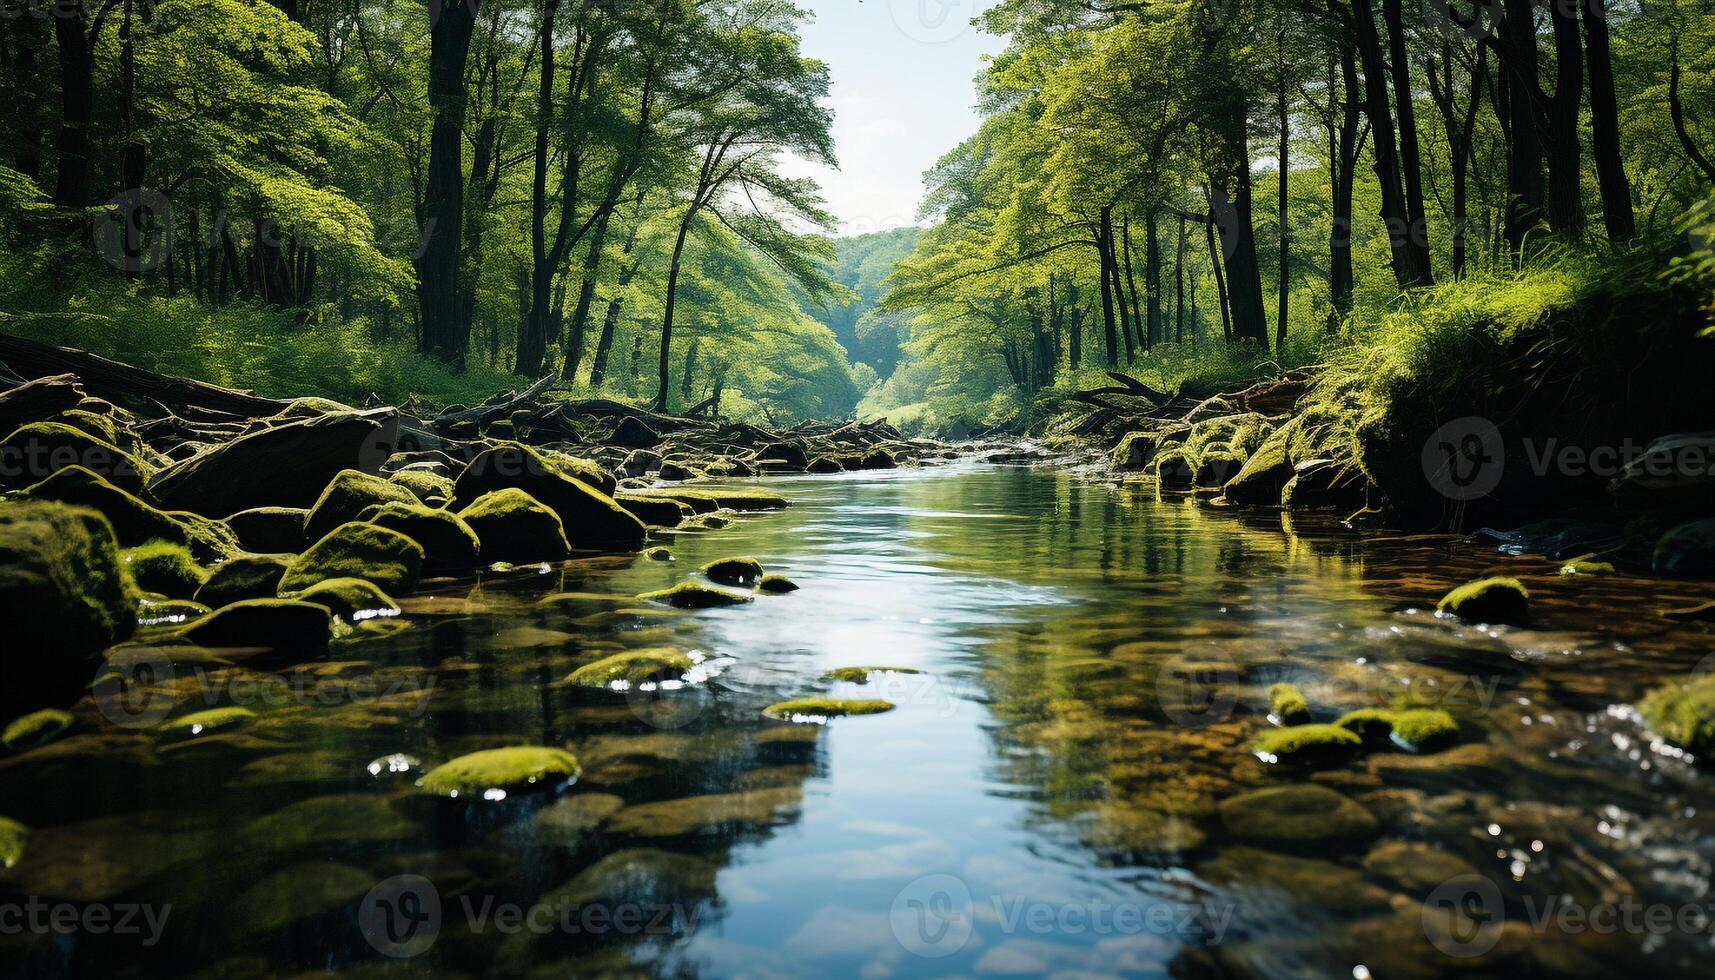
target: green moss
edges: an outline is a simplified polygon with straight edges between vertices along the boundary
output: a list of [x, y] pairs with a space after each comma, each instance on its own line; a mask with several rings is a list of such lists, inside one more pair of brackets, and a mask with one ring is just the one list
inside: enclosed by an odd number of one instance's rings
[[1615, 566], [1608, 562], [1601, 562], [1584, 559], [1575, 559], [1561, 566], [1558, 571], [1561, 576], [1591, 576], [1609, 574], [1615, 572]]
[[834, 681], [857, 683], [867, 683], [872, 673], [918, 674], [922, 672], [916, 668], [897, 666], [852, 666], [833, 669], [822, 675], [823, 679]]
[[675, 560], [671, 552], [668, 548], [661, 546], [654, 546], [645, 550], [642, 554], [645, 559], [653, 561], [667, 562]]
[[772, 573], [763, 576], [756, 585], [761, 592], [773, 594], [783, 594], [798, 591], [800, 587], [792, 580], [783, 574]]
[[565, 683], [576, 686], [602, 688], [613, 686], [617, 682], [627, 686], [648, 681], [679, 678], [694, 667], [694, 662], [685, 654], [670, 648], [661, 647], [636, 650], [610, 656], [581, 667], [565, 678]]
[[470, 527], [480, 541], [482, 559], [519, 564], [564, 560], [570, 551], [561, 518], [552, 510], [521, 489], [507, 488], [483, 494], [458, 513], [458, 517]]
[[1413, 750], [1428, 750], [1445, 746], [1456, 740], [1459, 732], [1458, 724], [1446, 711], [1438, 709], [1420, 708], [1394, 712], [1392, 719], [1392, 737], [1395, 742]]
[[0, 868], [11, 869], [24, 855], [30, 832], [23, 824], [10, 818], [0, 817]]
[[725, 508], [738, 511], [755, 511], [784, 509], [789, 503], [784, 497], [760, 491], [725, 488], [697, 487], [676, 487], [665, 489], [649, 489], [632, 492], [634, 496], [670, 499], [684, 503], [697, 513], [706, 513]]
[[613, 497], [619, 505], [649, 526], [669, 528], [676, 527], [694, 513], [686, 504], [666, 498], [642, 496], [631, 492], [619, 492]]
[[25, 496], [32, 499], [58, 502], [92, 508], [107, 517], [120, 545], [137, 546], [156, 539], [185, 544], [193, 543], [192, 528], [163, 511], [148, 504], [127, 490], [116, 485], [101, 475], [81, 466], [69, 466], [23, 491]]
[[256, 714], [247, 708], [239, 707], [224, 707], [200, 711], [165, 722], [157, 726], [157, 730], [167, 734], [185, 737], [194, 737], [240, 726], [256, 718]]
[[1449, 591], [1437, 604], [1438, 611], [1456, 616], [1464, 621], [1504, 624], [1521, 624], [1528, 620], [1528, 592], [1516, 578], [1496, 576], [1472, 581]]
[[330, 634], [330, 609], [326, 606], [293, 599], [246, 599], [225, 606], [183, 630], [183, 635], [199, 645], [221, 648], [269, 648], [279, 650], [326, 649]]
[[176, 599], [188, 599], [194, 596], [209, 577], [209, 572], [197, 564], [186, 547], [171, 542], [156, 540], [122, 552], [121, 560], [135, 583], [142, 589]]
[[1293, 466], [1287, 455], [1287, 436], [1279, 430], [1275, 430], [1243, 463], [1236, 473], [1223, 487], [1223, 494], [1230, 502], [1251, 506], [1273, 505], [1280, 503], [1282, 490], [1294, 474]]
[[196, 601], [214, 609], [246, 599], [272, 598], [278, 594], [280, 582], [292, 559], [291, 555], [264, 555], [242, 555], [215, 566], [193, 597]]
[[298, 419], [319, 417], [325, 415], [352, 412], [353, 408], [327, 398], [309, 396], [295, 399], [276, 417], [283, 419]]
[[45, 744], [57, 738], [74, 724], [74, 718], [69, 712], [58, 709], [45, 709], [11, 721], [0, 733], [0, 745], [11, 752], [19, 752]]
[[1373, 837], [1380, 828], [1377, 819], [1362, 805], [1326, 787], [1311, 782], [1263, 789], [1230, 797], [1221, 801], [1218, 807], [1223, 825], [1232, 836], [1243, 841], [1290, 847], [1325, 847]]
[[[569, 547], [609, 550], [640, 550], [647, 534], [644, 524], [614, 501], [602, 488], [612, 489], [612, 477], [588, 462], [562, 456], [550, 458], [518, 444], [505, 444], [483, 452], [471, 461], [456, 481], [452, 507], [464, 509], [489, 492], [507, 489], [520, 489], [559, 516]], [[590, 468], [606, 477], [598, 486], [586, 482], [582, 475], [567, 475]]]
[[729, 557], [712, 562], [704, 566], [702, 570], [703, 574], [711, 580], [721, 584], [744, 587], [754, 587], [763, 576], [763, 567], [756, 559], [748, 557]]
[[711, 608], [737, 605], [752, 602], [753, 596], [687, 581], [667, 589], [643, 593], [637, 599], [662, 602], [678, 608]]
[[776, 703], [763, 709], [764, 715], [781, 720], [813, 720], [855, 715], [877, 714], [893, 710], [895, 706], [890, 702], [879, 699], [845, 699], [826, 697], [808, 697]]
[[407, 489], [420, 501], [431, 506], [439, 506], [451, 500], [454, 489], [454, 481], [438, 474], [420, 470], [404, 470], [394, 473], [389, 477], [390, 481]]
[[391, 598], [369, 581], [355, 578], [327, 579], [288, 598], [324, 606], [337, 615], [350, 620], [363, 620], [383, 616], [397, 615], [401, 609]]
[[1310, 713], [1307, 701], [1295, 685], [1288, 683], [1277, 683], [1270, 687], [1269, 692], [1271, 717], [1280, 725], [1287, 726], [1299, 725], [1309, 720]]
[[1705, 674], [1686, 684], [1672, 684], [1653, 691], [1637, 704], [1637, 708], [1650, 729], [1667, 742], [1700, 757], [1706, 757], [1715, 752], [1715, 674]]
[[1346, 713], [1336, 720], [1335, 724], [1354, 733], [1366, 742], [1385, 741], [1392, 733], [1394, 712], [1388, 709], [1372, 708], [1355, 709]]
[[420, 577], [424, 558], [424, 549], [402, 533], [373, 525], [353, 522], [338, 527], [291, 562], [279, 584], [279, 593], [286, 594], [299, 591], [326, 579], [356, 577], [370, 581], [389, 594], [404, 594], [414, 589]]
[[569, 751], [544, 747], [514, 747], [481, 751], [463, 756], [430, 770], [417, 784], [433, 794], [456, 797], [482, 797], [491, 790], [510, 791], [557, 783], [576, 776], [579, 771], [578, 759]]
[[419, 505], [417, 497], [407, 488], [383, 478], [352, 469], [339, 471], [327, 485], [306, 518], [304, 530], [306, 540], [316, 541], [340, 525], [357, 520], [368, 507], [390, 503]]
[[158, 601], [146, 599], [139, 611], [138, 626], [153, 626], [171, 624], [182, 624], [208, 615], [212, 610], [206, 605], [190, 600], [163, 599]]
[[1350, 730], [1334, 724], [1308, 724], [1268, 730], [1262, 733], [1252, 745], [1252, 752], [1267, 762], [1291, 762], [1307, 764], [1337, 763], [1349, 757], [1351, 752], [1362, 745], [1362, 740]]
[[107, 441], [60, 422], [34, 422], [21, 426], [0, 441], [0, 456], [11, 463], [0, 476], [0, 487], [12, 489], [34, 483], [65, 467], [78, 466], [103, 476], [114, 484], [132, 492], [140, 491], [151, 470], [146, 464]]
[[446, 510], [432, 508], [421, 504], [392, 502], [367, 508], [359, 516], [359, 520], [404, 534], [423, 547], [425, 555], [425, 566], [438, 569], [463, 569], [473, 567], [480, 563], [481, 549], [480, 540], [474, 529], [460, 516]]

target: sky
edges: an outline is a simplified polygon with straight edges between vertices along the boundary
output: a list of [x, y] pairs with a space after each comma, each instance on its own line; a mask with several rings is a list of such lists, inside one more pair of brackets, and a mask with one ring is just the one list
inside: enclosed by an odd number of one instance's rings
[[995, 0], [799, 0], [799, 5], [816, 15], [803, 29], [802, 53], [827, 62], [831, 76], [830, 104], [836, 115], [833, 129], [840, 166], [838, 171], [796, 160], [782, 162], [791, 176], [815, 176], [842, 235], [858, 234], [913, 224], [922, 191], [922, 175], [937, 159], [979, 128], [973, 80], [981, 68], [984, 53], [999, 53], [1004, 42], [969, 25], [970, 18]]

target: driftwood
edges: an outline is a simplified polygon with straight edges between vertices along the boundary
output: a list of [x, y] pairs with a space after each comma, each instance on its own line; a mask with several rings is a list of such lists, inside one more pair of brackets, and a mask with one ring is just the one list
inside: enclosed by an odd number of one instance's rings
[[1101, 396], [1121, 396], [1142, 398], [1159, 405], [1167, 403], [1172, 398], [1168, 394], [1158, 391], [1136, 379], [1116, 371], [1108, 371], [1107, 375], [1119, 384], [1075, 392], [1070, 397], [1075, 400], [1095, 405], [1102, 408], [1112, 408], [1113, 406], [1102, 400]]
[[228, 416], [252, 417], [277, 415], [289, 404], [285, 401], [260, 397], [253, 393], [145, 370], [86, 352], [0, 333], [0, 362], [19, 376], [33, 378], [75, 373], [89, 394], [114, 402], [150, 399], [180, 414], [212, 413]]
[[75, 376], [61, 374], [29, 381], [0, 394], [0, 433], [9, 433], [25, 423], [54, 416], [74, 407], [84, 398], [84, 392]]
[[521, 392], [511, 392], [503, 393], [477, 406], [436, 416], [429, 424], [438, 429], [461, 423], [468, 422], [479, 425], [497, 416], [515, 411], [531, 404], [554, 387], [558, 379], [551, 374], [535, 382]]

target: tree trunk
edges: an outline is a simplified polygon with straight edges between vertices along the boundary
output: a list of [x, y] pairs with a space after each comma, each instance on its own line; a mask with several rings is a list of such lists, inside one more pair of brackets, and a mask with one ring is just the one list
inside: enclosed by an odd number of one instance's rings
[[1507, 164], [1508, 201], [1505, 222], [1505, 235], [1515, 259], [1520, 256], [1526, 236], [1542, 219], [1546, 200], [1542, 173], [1544, 153], [1537, 109], [1530, 89], [1520, 78], [1536, 79], [1538, 69], [1537, 43], [1534, 25], [1532, 0], [1504, 0], [1504, 12], [1498, 49], [1506, 66], [1505, 93], [1505, 125], [1509, 138]]
[[653, 409], [660, 412], [667, 412], [670, 392], [670, 349], [676, 301], [676, 288], [681, 269], [683, 251], [696, 208], [694, 204], [688, 208], [679, 225], [670, 264], [666, 288], [665, 305], [661, 335], [658, 368], [658, 387]]
[[1145, 328], [1139, 307], [1138, 295], [1134, 272], [1128, 214], [1122, 223], [1122, 234], [1125, 278], [1131, 299], [1131, 307], [1132, 321], [1141, 346], [1146, 353], [1152, 349], [1154, 340]]
[[1218, 246], [1213, 215], [1213, 195], [1211, 191], [1209, 199], [1211, 207], [1209, 219], [1205, 221], [1205, 232], [1222, 324], [1224, 340], [1230, 344], [1233, 339], [1232, 327], [1223, 270], [1222, 257]]
[[1582, 176], [1579, 119], [1582, 97], [1582, 46], [1575, 14], [1566, 0], [1548, 3], [1554, 38], [1556, 69], [1556, 89], [1547, 106], [1548, 136], [1549, 205], [1548, 216], [1551, 229], [1563, 238], [1576, 239], [1583, 235], [1585, 223], [1582, 199]]
[[78, 3], [55, 9], [54, 21], [61, 93], [62, 119], [56, 142], [58, 169], [52, 203], [63, 208], [83, 207], [89, 203], [90, 163], [88, 157], [92, 110], [93, 46], [94, 40], [85, 36], [84, 4]]
[[1146, 336], [1150, 346], [1163, 340], [1160, 303], [1160, 257], [1158, 239], [1158, 212], [1152, 207], [1146, 218], [1145, 274], [1147, 295], [1146, 310]]
[[1402, 285], [1427, 286], [1433, 281], [1427, 219], [1422, 186], [1423, 172], [1415, 116], [1414, 97], [1406, 39], [1400, 0], [1383, 0], [1383, 15], [1387, 28], [1389, 47], [1388, 58], [1396, 110], [1407, 223], [1406, 243], [1411, 266], [1410, 280]]
[[1581, 14], [1584, 30], [1592, 125], [1592, 146], [1602, 203], [1605, 229], [1610, 242], [1617, 245], [1628, 243], [1637, 235], [1629, 183], [1621, 151], [1620, 127], [1613, 75], [1605, 0], [1581, 0]]
[[1290, 134], [1289, 105], [1286, 88], [1284, 47], [1287, 42], [1283, 28], [1277, 38], [1277, 47], [1280, 52], [1278, 63], [1277, 118], [1279, 137], [1277, 156], [1278, 181], [1277, 185], [1278, 261], [1276, 349], [1284, 352], [1287, 338], [1290, 284], [1289, 188]]
[[419, 305], [421, 310], [420, 347], [424, 353], [457, 367], [462, 366], [470, 338], [458, 330], [457, 281], [460, 273], [465, 176], [462, 162], [463, 124], [467, 95], [465, 73], [476, 16], [482, 0], [444, 3], [432, 26], [427, 97], [434, 114], [430, 139], [430, 152], [419, 224], [424, 241], [417, 264]]
[[[1355, 279], [1352, 261], [1352, 214], [1354, 181], [1359, 148], [1361, 110], [1354, 50], [1350, 44], [1342, 44], [1340, 51], [1341, 86], [1343, 95], [1340, 127], [1332, 155], [1333, 168], [1331, 194], [1332, 224], [1330, 239], [1330, 290], [1331, 294], [1330, 329], [1337, 329], [1350, 312]], [[1330, 93], [1334, 89], [1330, 78]]]
[[1075, 281], [1069, 281], [1067, 289], [1067, 301], [1070, 308], [1069, 325], [1069, 352], [1070, 366], [1075, 370], [1081, 368], [1083, 359], [1082, 345], [1084, 310], [1080, 301], [1079, 290]]
[[1108, 244], [1112, 237], [1111, 208], [1105, 207], [1100, 210], [1100, 220], [1097, 238], [1101, 277], [1101, 297], [1103, 310], [1106, 363], [1109, 368], [1117, 368], [1119, 339], [1116, 330], [1113, 287], [1110, 271]]
[[1411, 220], [1402, 185], [1397, 143], [1388, 92], [1386, 62], [1375, 26], [1374, 12], [1369, 0], [1352, 0], [1355, 27], [1354, 36], [1364, 74], [1365, 112], [1371, 125], [1373, 166], [1380, 185], [1381, 215], [1390, 240], [1390, 261], [1397, 284], [1403, 288], [1417, 284], [1419, 272], [1411, 240]]
[[1185, 218], [1181, 214], [1178, 221], [1175, 262], [1175, 343], [1184, 343], [1184, 269], [1186, 253]]

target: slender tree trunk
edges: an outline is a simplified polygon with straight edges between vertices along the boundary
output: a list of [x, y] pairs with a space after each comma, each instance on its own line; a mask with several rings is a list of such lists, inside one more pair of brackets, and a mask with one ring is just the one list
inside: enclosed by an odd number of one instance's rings
[[1629, 242], [1637, 235], [1630, 186], [1623, 160], [1605, 0], [1581, 0], [1581, 18], [1584, 27], [1592, 127], [1592, 146], [1602, 203], [1605, 229], [1610, 242], [1619, 245]]
[[1414, 95], [1402, 11], [1402, 0], [1383, 0], [1383, 14], [1387, 29], [1389, 49], [1388, 58], [1397, 118], [1407, 224], [1406, 246], [1410, 264], [1410, 280], [1402, 285], [1427, 286], [1433, 281], [1427, 219], [1422, 186], [1423, 171], [1415, 116]]
[[1119, 328], [1122, 336], [1127, 364], [1135, 362], [1137, 345], [1134, 340], [1135, 333], [1130, 312], [1131, 307], [1118, 259], [1118, 242], [1110, 223], [1106, 243], [1106, 259], [1117, 305]]
[[1149, 346], [1162, 342], [1160, 267], [1161, 263], [1158, 240], [1158, 211], [1152, 207], [1146, 216], [1145, 275], [1147, 296], [1146, 309], [1146, 334]]
[[94, 40], [85, 36], [85, 4], [75, 3], [54, 11], [58, 16], [54, 17], [61, 97], [62, 117], [56, 141], [58, 165], [57, 178], [52, 200], [55, 205], [66, 208], [82, 207], [89, 203], [90, 164], [88, 159], [92, 110], [93, 46]]
[[417, 263], [419, 304], [421, 313], [420, 346], [425, 353], [455, 366], [462, 366], [470, 338], [458, 329], [457, 288], [460, 271], [465, 177], [462, 160], [463, 126], [467, 96], [465, 73], [476, 16], [482, 0], [443, 3], [431, 27], [429, 74], [427, 96], [433, 115], [427, 176], [419, 220], [424, 243]]
[[1079, 289], [1075, 281], [1069, 281], [1067, 289], [1068, 303], [1070, 308], [1069, 323], [1069, 352], [1070, 366], [1075, 370], [1082, 368], [1083, 356], [1082, 346], [1084, 309], [1080, 301]]
[[1284, 352], [1287, 339], [1290, 285], [1289, 178], [1290, 148], [1290, 123], [1284, 50], [1287, 41], [1283, 27], [1277, 38], [1278, 61], [1277, 118], [1279, 137], [1277, 156], [1278, 183], [1277, 187], [1278, 261], [1276, 349]]
[[1122, 234], [1125, 278], [1131, 299], [1132, 321], [1141, 346], [1145, 352], [1152, 350], [1154, 340], [1145, 327], [1141, 314], [1134, 272], [1128, 213], [1122, 223]]
[[1419, 271], [1411, 239], [1411, 218], [1403, 189], [1395, 130], [1388, 94], [1386, 61], [1376, 29], [1373, 9], [1369, 0], [1352, 0], [1355, 30], [1354, 35], [1364, 75], [1365, 113], [1370, 120], [1374, 169], [1380, 185], [1381, 215], [1390, 240], [1390, 262], [1397, 282], [1402, 288], [1418, 284]]
[[1223, 339], [1230, 344], [1233, 339], [1232, 327], [1224, 277], [1222, 258], [1216, 235], [1215, 224], [1212, 211], [1213, 197], [1210, 193], [1211, 213], [1205, 223], [1205, 232], [1223, 330]]
[[1111, 272], [1109, 245], [1112, 237], [1111, 208], [1105, 207], [1100, 210], [1099, 228], [1097, 233], [1098, 251], [1101, 273], [1101, 297], [1103, 310], [1106, 363], [1110, 369], [1118, 367], [1118, 354], [1119, 340], [1116, 329], [1113, 282]]
[[1184, 343], [1184, 293], [1186, 245], [1185, 220], [1182, 214], [1178, 219], [1175, 264], [1175, 343]]
[[1705, 181], [1715, 185], [1715, 164], [1704, 154], [1690, 134], [1685, 123], [1682, 99], [1680, 93], [1681, 69], [1678, 50], [1678, 40], [1676, 36], [1672, 42], [1670, 79], [1668, 100], [1671, 120], [1682, 149], [1702, 173]]
[[1582, 199], [1581, 144], [1579, 134], [1579, 117], [1582, 100], [1582, 45], [1577, 22], [1569, 0], [1557, 0], [1548, 4], [1554, 39], [1556, 67], [1556, 89], [1547, 106], [1548, 125], [1549, 223], [1555, 233], [1570, 240], [1581, 237], [1586, 227]]
[[658, 370], [658, 386], [654, 406], [656, 411], [664, 412], [668, 409], [670, 389], [670, 362], [671, 340], [676, 302], [676, 288], [681, 269], [682, 257], [690, 226], [696, 211], [696, 203], [688, 207], [680, 222], [670, 263], [666, 288], [665, 307], [660, 342]]
[[1543, 218], [1546, 200], [1543, 178], [1544, 152], [1537, 107], [1529, 87], [1521, 79], [1536, 79], [1538, 70], [1538, 59], [1532, 0], [1504, 0], [1504, 18], [1501, 25], [1499, 49], [1505, 65], [1505, 125], [1509, 138], [1507, 167], [1508, 205], [1505, 224], [1505, 235], [1515, 259], [1520, 257], [1526, 236]]
[[606, 377], [609, 355], [624, 302], [624, 294], [639, 268], [639, 263], [630, 257], [635, 249], [643, 215], [643, 207], [647, 194], [646, 188], [637, 194], [622, 251], [625, 261], [617, 280], [613, 294], [608, 303], [592, 364], [590, 383], [591, 387], [599, 387]]
[[[1354, 181], [1359, 150], [1361, 115], [1361, 105], [1354, 50], [1350, 44], [1340, 44], [1340, 71], [1342, 98], [1341, 119], [1336, 143], [1331, 154], [1333, 165], [1331, 196], [1332, 224], [1330, 238], [1330, 290], [1331, 294], [1330, 329], [1337, 329], [1350, 312], [1355, 279], [1352, 258], [1352, 218]], [[1330, 93], [1335, 87], [1330, 77]]]

